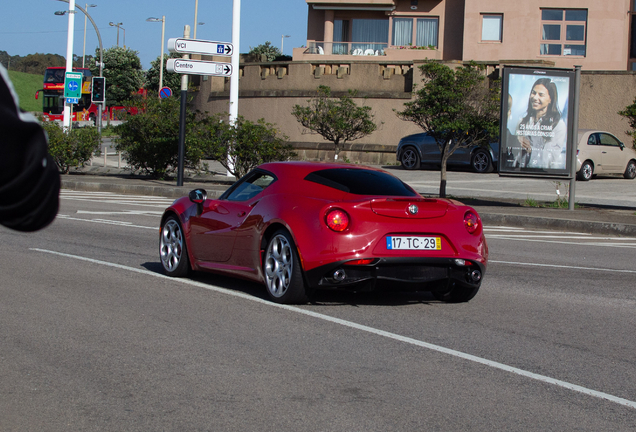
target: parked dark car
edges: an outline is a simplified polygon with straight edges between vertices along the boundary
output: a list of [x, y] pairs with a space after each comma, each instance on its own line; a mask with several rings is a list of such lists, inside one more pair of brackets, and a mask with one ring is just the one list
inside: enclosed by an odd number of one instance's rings
[[[441, 154], [438, 146], [434, 138], [428, 133], [419, 133], [403, 137], [400, 141], [396, 152], [397, 159], [405, 169], [410, 170], [418, 169], [423, 165], [435, 165], [439, 166], [441, 163]], [[499, 150], [499, 141], [491, 142], [489, 146], [473, 146], [465, 148], [459, 148], [448, 158], [447, 166], [470, 166], [475, 172], [482, 173], [488, 173], [493, 171], [497, 167]]]

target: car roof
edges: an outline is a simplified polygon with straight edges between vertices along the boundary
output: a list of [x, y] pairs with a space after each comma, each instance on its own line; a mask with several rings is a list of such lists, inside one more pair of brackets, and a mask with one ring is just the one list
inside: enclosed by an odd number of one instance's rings
[[383, 170], [362, 165], [343, 163], [330, 162], [298, 161], [286, 161], [282, 162], [271, 162], [260, 165], [258, 168], [269, 171], [280, 177], [304, 178], [309, 174], [316, 171], [328, 169], [363, 169], [391, 174]]

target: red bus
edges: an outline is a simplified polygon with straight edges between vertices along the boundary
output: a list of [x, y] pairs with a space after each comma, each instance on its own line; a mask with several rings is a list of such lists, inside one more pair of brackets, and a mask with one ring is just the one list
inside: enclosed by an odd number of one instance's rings
[[[37, 91], [34, 98], [39, 99], [39, 93], [43, 92], [43, 119], [49, 121], [56, 120], [63, 121], [64, 99], [64, 86], [66, 67], [48, 67], [45, 72], [44, 77], [43, 89]], [[81, 97], [78, 104], [72, 104], [72, 122], [90, 122], [91, 125], [95, 125], [95, 121], [98, 116], [98, 105], [91, 102], [92, 80], [92, 76], [91, 71], [87, 68], [75, 68], [74, 66], [73, 71], [83, 73]], [[134, 107], [114, 106], [110, 107], [103, 107], [102, 114], [102, 120], [119, 120], [125, 118], [125, 114], [136, 114], [138, 110]], [[137, 93], [145, 97], [146, 93], [146, 89], [140, 89]]]
[[[37, 100], [41, 91], [43, 94], [43, 116], [44, 120], [63, 120], [64, 100], [64, 93], [65, 67], [48, 67], [45, 72], [44, 77], [43, 89], [37, 91], [35, 97]], [[71, 121], [75, 122], [88, 121], [94, 122], [97, 117], [98, 110], [97, 106], [91, 102], [91, 92], [92, 74], [88, 68], [73, 68], [73, 72], [78, 72], [83, 73], [81, 97], [78, 104], [72, 104], [72, 114]]]

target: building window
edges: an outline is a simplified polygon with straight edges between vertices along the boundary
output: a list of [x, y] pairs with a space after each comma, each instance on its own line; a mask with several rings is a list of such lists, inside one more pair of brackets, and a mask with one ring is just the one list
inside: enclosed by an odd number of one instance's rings
[[495, 42], [502, 42], [502, 32], [503, 14], [482, 14], [482, 41]]
[[438, 44], [438, 18], [393, 18], [392, 23], [393, 28], [392, 41], [392, 46], [407, 46], [428, 47], [437, 48]]
[[586, 40], [587, 10], [579, 9], [542, 9], [541, 14], [542, 38], [541, 36], [540, 55], [573, 56], [586, 56]]

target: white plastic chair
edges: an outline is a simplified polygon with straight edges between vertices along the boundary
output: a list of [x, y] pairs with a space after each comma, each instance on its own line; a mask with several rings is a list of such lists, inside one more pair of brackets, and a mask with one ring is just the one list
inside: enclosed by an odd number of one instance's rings
[[374, 50], [370, 49], [366, 49], [364, 52], [364, 55], [374, 55]]

